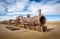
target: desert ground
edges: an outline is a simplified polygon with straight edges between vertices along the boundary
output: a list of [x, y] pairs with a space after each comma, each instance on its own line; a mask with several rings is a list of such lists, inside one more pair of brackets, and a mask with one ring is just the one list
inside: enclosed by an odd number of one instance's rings
[[48, 31], [47, 32], [43, 32], [32, 30], [22, 28], [19, 30], [15, 30], [13, 31], [6, 28], [6, 26], [10, 26], [12, 25], [8, 25], [0, 24], [0, 39], [60, 39], [60, 22], [48, 22], [46, 23]]

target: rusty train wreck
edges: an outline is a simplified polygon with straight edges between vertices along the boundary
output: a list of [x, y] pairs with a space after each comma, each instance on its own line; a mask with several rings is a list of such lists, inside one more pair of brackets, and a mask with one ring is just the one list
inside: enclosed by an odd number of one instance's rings
[[16, 28], [17, 27], [28, 29], [32, 30], [43, 31], [41, 32], [47, 31], [47, 26], [45, 26], [46, 21], [46, 17], [43, 15], [41, 15], [41, 9], [39, 9], [38, 13], [39, 11], [38, 16], [32, 17], [30, 17], [30, 14], [27, 14], [25, 18], [24, 16], [24, 18], [20, 16], [16, 17], [16, 20], [9, 20], [8, 24], [9, 22], [10, 26], [12, 23], [15, 24]]

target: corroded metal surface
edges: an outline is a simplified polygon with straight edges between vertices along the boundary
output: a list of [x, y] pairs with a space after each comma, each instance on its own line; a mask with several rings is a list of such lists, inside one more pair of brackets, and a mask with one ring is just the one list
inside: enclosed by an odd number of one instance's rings
[[40, 21], [40, 22], [43, 26], [46, 22], [46, 20], [45, 16], [41, 16]]

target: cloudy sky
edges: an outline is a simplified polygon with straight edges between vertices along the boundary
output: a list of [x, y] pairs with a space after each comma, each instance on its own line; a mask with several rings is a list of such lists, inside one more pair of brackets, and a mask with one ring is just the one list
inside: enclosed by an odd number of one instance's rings
[[30, 14], [32, 15], [30, 16], [34, 16], [38, 15], [38, 10], [41, 9], [42, 10], [42, 14], [46, 15], [50, 15], [55, 14], [56, 16], [56, 14], [60, 15], [60, 0], [0, 0], [0, 21], [5, 20], [11, 19], [15, 19], [16, 16], [24, 16], [29, 13]]

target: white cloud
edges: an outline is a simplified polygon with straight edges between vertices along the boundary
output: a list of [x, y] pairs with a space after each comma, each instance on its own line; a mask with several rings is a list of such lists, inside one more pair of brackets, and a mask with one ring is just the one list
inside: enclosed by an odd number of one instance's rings
[[0, 16], [0, 21], [3, 21], [11, 19], [16, 19], [16, 16]]
[[2, 5], [0, 5], [0, 13], [3, 13], [4, 12], [6, 8]]
[[48, 14], [54, 13], [58, 13], [59, 15], [60, 11], [60, 3], [54, 4], [41, 4], [34, 1], [32, 2], [31, 3], [28, 10], [29, 10], [33, 13], [37, 13], [38, 11], [37, 10], [41, 9], [42, 10], [42, 14], [45, 14], [50, 13]]
[[40, 3], [50, 4], [54, 4], [58, 2], [59, 1], [60, 1], [60, 0], [41, 0], [43, 1]]
[[17, 0], [16, 3], [10, 6], [8, 6], [8, 12], [17, 12], [15, 11], [19, 12], [17, 11], [23, 11], [26, 5], [28, 4], [29, 0]]
[[[60, 3], [56, 3], [58, 0], [50, 0], [49, 2], [48, 0], [42, 0], [42, 1], [37, 3], [37, 2], [34, 1], [30, 2], [30, 4], [28, 3], [29, 2], [29, 0], [17, 0], [17, 2], [15, 4], [8, 6], [8, 12], [12, 12], [12, 13], [20, 13], [21, 14], [22, 13], [23, 14], [23, 11], [25, 9], [25, 6], [28, 6], [28, 8], [27, 11], [29, 12], [30, 11], [31, 14], [37, 14], [39, 9], [41, 9], [42, 10], [42, 14], [45, 14], [46, 13], [46, 14], [49, 13], [50, 14], [50, 13], [60, 13], [60, 7], [59, 7], [60, 6]], [[42, 3], [46, 2], [45, 4]], [[46, 1], [47, 1], [47, 2]], [[56, 3], [56, 4], [55, 3]]]
[[[51, 1], [44, 0], [40, 2], [37, 2], [33, 1], [29, 3], [29, 0], [16, 0], [16, 3], [13, 2], [15, 1], [13, 0], [6, 0], [7, 2], [11, 3], [15, 3], [14, 4], [10, 5], [6, 5], [8, 9], [8, 13], [6, 14], [9, 16], [0, 16], [0, 21], [12, 19], [15, 19], [16, 17], [17, 16], [23, 14], [21, 15], [26, 14], [24, 15], [28, 14], [28, 13], [33, 15], [34, 16], [38, 14], [38, 10], [41, 9], [42, 10], [42, 14], [48, 14], [46, 15], [53, 14], [58, 14], [56, 13], [60, 14], [60, 3], [55, 3], [59, 0], [49, 0]], [[2, 5], [5, 5], [4, 1], [3, 3], [1, 2], [0, 2], [0, 13], [4, 12], [6, 8]], [[23, 11], [25, 8], [25, 6], [28, 6], [27, 11], [23, 12]], [[45, 2], [47, 3], [44, 3]], [[14, 16], [13, 17], [13, 15], [14, 15]], [[16, 16], [15, 17], [15, 15], [16, 15]]]
[[12, 12], [21, 11], [23, 10], [25, 6], [24, 3], [20, 2], [19, 2], [18, 3], [8, 7], [8, 12]]
[[17, 0], [4, 0], [8, 3], [15, 3], [13, 2]]
[[30, 14], [34, 14], [36, 13], [24, 12], [10, 12], [12, 13], [7, 13], [7, 15], [13, 15], [11, 16], [16, 15], [16, 16], [19, 15], [23, 15]]

